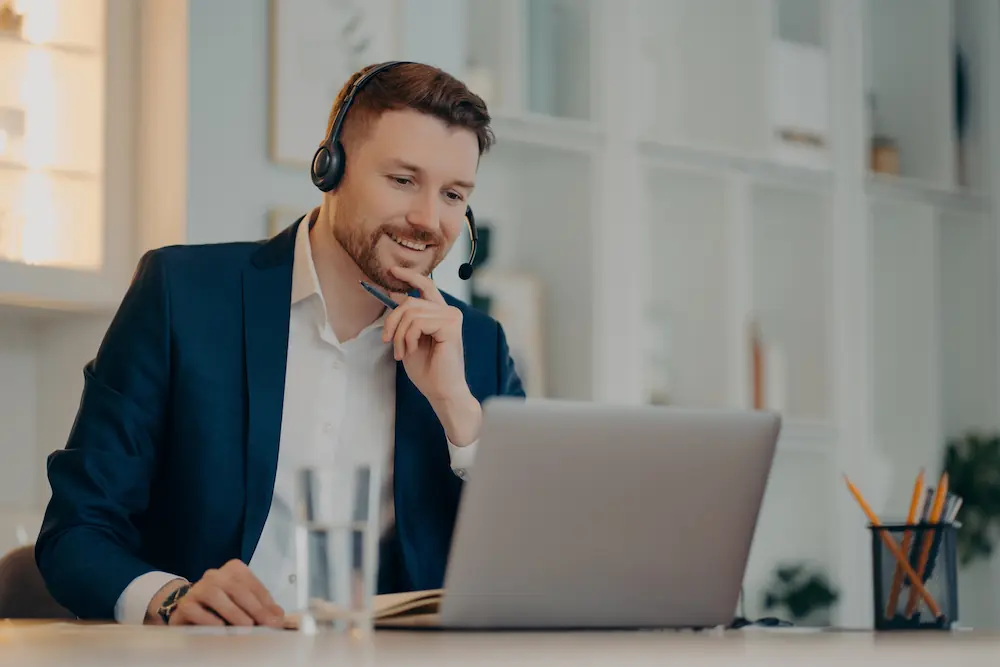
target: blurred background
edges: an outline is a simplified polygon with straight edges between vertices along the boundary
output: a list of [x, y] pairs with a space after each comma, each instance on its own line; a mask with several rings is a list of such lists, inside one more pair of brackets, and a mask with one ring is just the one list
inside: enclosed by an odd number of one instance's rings
[[[871, 624], [870, 540], [865, 519], [842, 483], [846, 472], [885, 520], [905, 518], [914, 478], [922, 466], [933, 485], [947, 462], [953, 490], [962, 495], [960, 620], [975, 627], [1000, 627], [1000, 559], [991, 552], [1000, 518], [998, 196], [1000, 185], [1000, 15], [999, 0], [0, 0], [0, 551], [34, 539], [48, 495], [43, 459], [64, 444], [79, 402], [84, 363], [92, 358], [143, 250], [164, 245], [267, 238], [320, 201], [307, 172], [336, 92], [351, 72], [371, 62], [400, 57], [432, 63], [460, 77], [488, 102], [499, 142], [481, 164], [473, 205], [483, 232], [476, 277], [464, 283], [454, 273], [469, 249], [464, 239], [434, 275], [442, 288], [495, 315], [505, 324], [530, 395], [622, 403], [772, 409], [783, 413], [784, 427], [750, 557], [743, 600], [747, 616], [777, 615], [803, 623]], [[663, 507], [663, 531], [675, 513], [699, 509]]]

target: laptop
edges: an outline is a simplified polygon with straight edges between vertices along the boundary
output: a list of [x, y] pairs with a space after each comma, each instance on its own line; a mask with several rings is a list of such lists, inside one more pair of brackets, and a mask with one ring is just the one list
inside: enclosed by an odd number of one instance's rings
[[551, 629], [682, 628], [726, 626], [733, 622], [754, 532], [781, 425], [780, 416], [765, 412], [612, 405], [556, 400], [496, 398], [484, 404], [484, 420], [475, 463], [463, 490], [443, 591], [387, 602], [383, 627], [393, 627], [391, 606], [403, 601], [398, 610], [431, 611], [410, 619], [400, 613], [398, 625], [462, 629]]

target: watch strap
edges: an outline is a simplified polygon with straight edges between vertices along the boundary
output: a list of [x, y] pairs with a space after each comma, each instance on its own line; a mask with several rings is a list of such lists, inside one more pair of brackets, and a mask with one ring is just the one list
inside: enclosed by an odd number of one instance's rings
[[168, 624], [172, 615], [176, 610], [182, 598], [188, 593], [192, 586], [190, 583], [185, 583], [174, 590], [164, 599], [157, 611], [158, 615], [164, 624]]

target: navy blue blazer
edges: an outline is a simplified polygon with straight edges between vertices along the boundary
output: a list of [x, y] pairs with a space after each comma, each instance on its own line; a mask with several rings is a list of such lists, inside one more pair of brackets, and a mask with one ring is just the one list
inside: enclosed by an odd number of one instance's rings
[[[234, 557], [250, 563], [270, 507], [276, 470], [282, 414], [296, 223], [267, 242], [164, 247], [145, 254], [95, 357], [84, 368], [85, 388], [66, 446], [48, 456], [47, 471], [52, 493], [36, 545], [36, 561], [49, 590], [58, 602], [81, 618], [112, 619], [117, 599], [133, 578], [158, 569], [195, 580]], [[381, 548], [379, 592], [441, 588], [463, 481], [453, 473], [443, 428], [428, 403], [397, 362], [394, 479], [396, 529], [391, 542]], [[480, 402], [493, 395], [525, 396], [498, 322], [445, 294], [464, 313], [463, 334], [468, 385]]]

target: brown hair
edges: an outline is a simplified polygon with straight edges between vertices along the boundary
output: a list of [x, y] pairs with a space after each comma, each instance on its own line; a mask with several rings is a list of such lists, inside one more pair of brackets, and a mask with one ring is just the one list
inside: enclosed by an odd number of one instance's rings
[[[364, 137], [371, 124], [386, 110], [412, 109], [441, 119], [451, 127], [467, 128], [477, 136], [480, 156], [489, 150], [495, 139], [489, 124], [491, 119], [484, 101], [469, 90], [465, 84], [439, 68], [419, 63], [403, 63], [381, 71], [367, 82], [355, 97], [341, 129], [341, 142], [345, 145]], [[350, 89], [358, 79], [377, 65], [370, 65], [353, 74], [339, 92], [329, 115], [326, 137], [328, 137], [337, 114]]]

